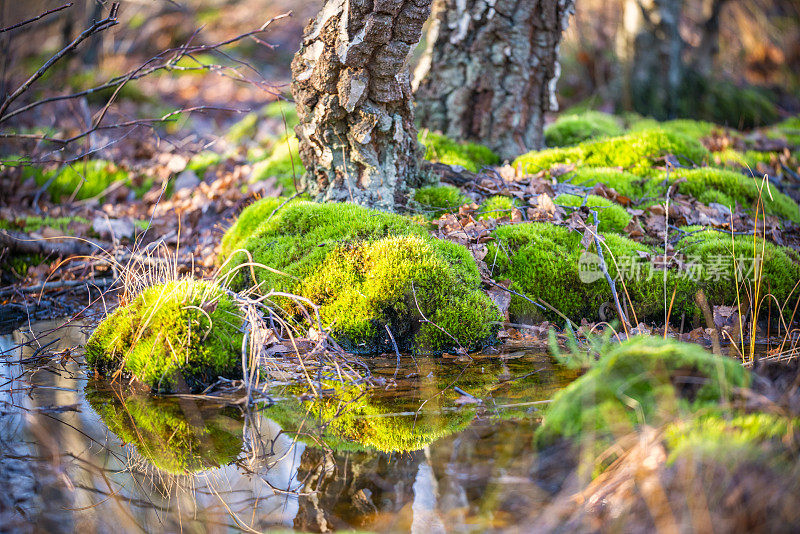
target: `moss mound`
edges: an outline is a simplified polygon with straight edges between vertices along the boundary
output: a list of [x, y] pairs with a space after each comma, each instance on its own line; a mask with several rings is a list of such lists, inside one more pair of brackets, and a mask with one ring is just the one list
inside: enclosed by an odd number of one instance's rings
[[659, 122], [652, 119], [644, 119], [636, 120], [630, 126], [629, 133], [637, 132], [657, 127], [672, 133], [689, 137], [698, 141], [710, 136], [716, 130], [721, 130], [721, 127], [711, 122], [686, 119], [675, 119], [663, 122]]
[[655, 178], [638, 176], [631, 173], [609, 168], [599, 168], [581, 167], [558, 178], [562, 181], [569, 180], [576, 185], [591, 186], [601, 183], [615, 190], [620, 194], [632, 199], [639, 199], [645, 197], [660, 197], [666, 194], [666, 189], [663, 185], [663, 181]]
[[[443, 413], [426, 411], [408, 415], [406, 406], [393, 403], [391, 399], [382, 399], [358, 388], [334, 384], [335, 395], [301, 402], [294, 397], [275, 404], [265, 412], [266, 416], [276, 421], [286, 431], [303, 431], [299, 438], [312, 445], [319, 445], [320, 441], [337, 452], [354, 451], [407, 452], [420, 450], [437, 440], [465, 429], [475, 417], [475, 411], [469, 408]], [[313, 439], [318, 432], [318, 439]]]
[[[511, 289], [523, 294], [535, 301], [540, 298], [573, 320], [597, 318], [601, 305], [614, 301], [609, 286], [603, 275], [597, 269], [587, 273], [586, 269], [596, 264], [594, 243], [587, 253], [580, 244], [582, 234], [547, 223], [524, 223], [500, 227], [493, 232], [495, 243], [490, 244], [487, 258], [493, 258], [489, 265], [497, 279], [507, 278], [512, 281]], [[610, 275], [616, 279], [618, 270], [614, 257], [621, 267], [621, 276], [639, 319], [663, 315], [663, 282], [660, 276], [648, 277], [647, 271], [635, 269], [630, 263], [631, 259], [640, 260], [640, 252], [649, 252], [648, 248], [616, 234], [605, 234], [604, 256]], [[546, 311], [543, 318], [542, 311], [526, 300], [512, 295], [510, 313], [521, 320], [560, 319]], [[620, 298], [625, 298], [622, 285], [618, 280], [617, 287]], [[695, 294], [681, 287], [677, 291]], [[678, 302], [675, 309], [682, 309], [682, 303]]]
[[223, 156], [211, 150], [204, 150], [194, 155], [187, 164], [187, 168], [193, 171], [201, 178], [207, 169], [218, 164], [223, 160]]
[[748, 302], [748, 293], [752, 294], [754, 283], [755, 263], [754, 258], [762, 256], [762, 244], [764, 248], [762, 262], [763, 266], [760, 295], [773, 294], [782, 305], [800, 278], [800, 256], [794, 250], [776, 245], [770, 242], [763, 243], [761, 239], [754, 240], [752, 236], [734, 236], [733, 242], [728, 233], [711, 230], [702, 230], [698, 227], [683, 227], [686, 232], [694, 232], [680, 240], [676, 248], [686, 255], [688, 261], [699, 266], [698, 270], [692, 272], [697, 276], [696, 287], [704, 290], [709, 303], [731, 305], [737, 303], [737, 279], [740, 285], [739, 292], [742, 303]]
[[415, 190], [413, 197], [412, 208], [434, 218], [446, 213], [456, 212], [460, 206], [473, 202], [472, 200], [461, 192], [458, 188], [450, 185], [441, 185], [437, 186], [428, 186]]
[[750, 375], [739, 363], [729, 358], [713, 355], [696, 345], [671, 341], [653, 337], [638, 337], [624, 343], [608, 352], [584, 375], [556, 394], [546, 412], [543, 425], [537, 432], [537, 439], [547, 443], [558, 437], [577, 438], [583, 435], [598, 434], [602, 437], [622, 436], [644, 425], [657, 426], [672, 421], [681, 413], [688, 414], [705, 408], [716, 407], [720, 401], [729, 400], [732, 388], [747, 386]]
[[521, 206], [521, 201], [507, 196], [495, 195], [483, 201], [479, 207], [478, 214], [478, 219], [484, 220], [492, 218], [511, 217], [513, 208]]
[[[733, 171], [710, 168], [695, 169], [682, 169], [672, 175], [675, 180], [685, 178], [685, 182], [679, 184], [679, 191], [693, 196], [702, 203], [718, 202], [733, 208], [737, 202], [745, 208], [754, 209], [759, 196], [762, 181]], [[800, 223], [800, 209], [795, 202], [772, 186], [768, 194], [765, 183], [761, 196], [766, 213], [788, 219], [796, 223]]]
[[[598, 230], [601, 232], [609, 232], [622, 233], [624, 228], [628, 225], [632, 217], [626, 210], [617, 204], [605, 198], [590, 194], [587, 198], [586, 205], [589, 209], [596, 210], [599, 219]], [[569, 194], [562, 194], [555, 198], [555, 203], [565, 206], [574, 207], [580, 207], [583, 202], [583, 197]]]
[[623, 130], [618, 121], [613, 115], [597, 111], [586, 111], [576, 114], [566, 114], [561, 116], [552, 124], [545, 129], [545, 141], [548, 147], [562, 147], [576, 145], [586, 140], [622, 135]]
[[197, 390], [223, 376], [233, 377], [240, 375], [243, 317], [235, 303], [218, 287], [208, 282], [185, 280], [147, 288], [130, 303], [117, 309], [101, 323], [86, 343], [86, 361], [100, 372], [113, 373], [120, 369], [159, 392], [179, 391], [185, 385], [192, 390]]
[[450, 165], [457, 165], [475, 173], [485, 166], [495, 165], [500, 162], [499, 157], [489, 148], [478, 144], [467, 142], [457, 142], [443, 135], [425, 130], [420, 132], [419, 141], [425, 146], [425, 159]]
[[[453, 335], [464, 347], [476, 347], [487, 342], [493, 331], [492, 322], [499, 319], [499, 313], [488, 297], [480, 290], [480, 276], [471, 254], [461, 245], [432, 238], [423, 226], [408, 218], [349, 204], [320, 204], [309, 202], [292, 202], [281, 209], [270, 219], [265, 218], [256, 226], [257, 213], [271, 213], [272, 204], [259, 202], [246, 209], [223, 243], [229, 252], [235, 242], [250, 254], [254, 261], [284, 273], [255, 268], [255, 281], [249, 269], [245, 272], [237, 268], [248, 259], [244, 252], [234, 253], [224, 270], [233, 277], [233, 287], [242, 288], [255, 282], [266, 292], [271, 289], [298, 294], [319, 305], [323, 323], [350, 350], [366, 353], [393, 350], [385, 329], [387, 324], [401, 348], [432, 354], [454, 346]], [[281, 302], [287, 310], [300, 311], [290, 302]]]
[[643, 173], [665, 156], [673, 155], [685, 163], [699, 163], [708, 158], [708, 151], [695, 139], [659, 128], [653, 128], [621, 136], [605, 139], [585, 142], [573, 147], [530, 152], [519, 157], [514, 162], [514, 166], [520, 165], [524, 172], [534, 173], [539, 170], [549, 168], [556, 164], [578, 163], [587, 167], [618, 167], [636, 173]]
[[160, 470], [176, 475], [196, 473], [226, 465], [236, 460], [243, 445], [243, 429], [240, 412], [234, 408], [222, 409], [217, 405], [196, 402], [192, 404], [192, 413], [186, 414], [178, 401], [143, 395], [126, 396], [119, 392], [109, 391], [87, 387], [86, 398], [91, 406], [100, 416], [106, 426], [124, 442], [133, 444], [139, 455], [149, 461]]

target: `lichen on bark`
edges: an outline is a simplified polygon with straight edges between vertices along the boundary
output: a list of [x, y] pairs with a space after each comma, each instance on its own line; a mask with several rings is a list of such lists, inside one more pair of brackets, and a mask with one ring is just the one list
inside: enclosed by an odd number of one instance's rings
[[544, 112], [557, 109], [555, 98], [555, 84], [559, 75], [558, 50], [561, 37], [573, 8], [573, 0], [435, 0], [433, 20], [427, 36], [428, 48], [415, 73], [417, 112], [421, 124], [432, 130], [437, 130], [454, 139], [478, 142], [488, 146], [503, 158], [511, 159], [529, 150], [543, 147]]
[[421, 154], [414, 122], [408, 58], [421, 36], [423, 25], [430, 12], [431, 0], [327, 0], [320, 12], [306, 27], [301, 47], [292, 63], [292, 92], [297, 106], [299, 123], [295, 130], [300, 143], [300, 157], [307, 171], [301, 183], [316, 200], [347, 201], [384, 209], [393, 209], [405, 203], [408, 188], [419, 185], [421, 178], [419, 167]]

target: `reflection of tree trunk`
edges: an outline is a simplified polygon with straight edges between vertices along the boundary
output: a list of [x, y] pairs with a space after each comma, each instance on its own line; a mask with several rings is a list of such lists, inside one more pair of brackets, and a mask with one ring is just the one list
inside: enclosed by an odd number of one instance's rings
[[623, 106], [661, 118], [674, 117], [677, 113], [679, 90], [686, 72], [682, 61], [683, 43], [679, 33], [679, 26], [682, 8], [682, 0], [625, 0], [623, 29], [620, 46], [620, 56], [624, 63], [623, 92]]
[[365, 452], [336, 454], [330, 455], [319, 449], [308, 449], [304, 452], [297, 479], [305, 483], [304, 491], [311, 493], [300, 498], [300, 509], [294, 523], [294, 528], [299, 530], [321, 532], [351, 528], [370, 529], [369, 521], [378, 511], [390, 514], [398, 512], [413, 496], [413, 485], [419, 466], [424, 460], [424, 454], [420, 452], [392, 454]]
[[573, 8], [573, 0], [437, 0], [434, 20], [428, 35], [428, 51], [415, 75], [419, 117], [422, 125], [457, 139], [474, 141], [486, 144], [504, 158], [512, 158], [527, 150], [543, 146], [544, 112], [558, 107], [555, 101], [555, 84], [559, 74], [558, 49], [562, 34]]
[[408, 181], [418, 180], [420, 152], [413, 120], [413, 107], [407, 58], [421, 36], [422, 27], [429, 14], [431, 0], [327, 0], [319, 14], [306, 27], [301, 48], [292, 62], [292, 92], [296, 102], [300, 123], [296, 128], [300, 144], [300, 157], [307, 170], [303, 183], [318, 200], [350, 201], [389, 210], [403, 203]]

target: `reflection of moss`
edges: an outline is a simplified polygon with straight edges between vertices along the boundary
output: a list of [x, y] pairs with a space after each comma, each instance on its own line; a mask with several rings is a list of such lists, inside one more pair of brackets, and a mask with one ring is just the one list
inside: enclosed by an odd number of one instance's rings
[[474, 410], [467, 408], [444, 413], [430, 412], [408, 415], [401, 405], [393, 405], [391, 401], [377, 397], [356, 387], [336, 385], [334, 397], [318, 398], [302, 402], [293, 397], [277, 403], [266, 411], [265, 415], [279, 423], [285, 431], [301, 432], [300, 438], [311, 444], [318, 443], [312, 438], [317, 430], [322, 443], [337, 451], [376, 450], [386, 452], [402, 452], [419, 450], [439, 439], [457, 432], [469, 426], [475, 416]]
[[220, 289], [208, 282], [185, 280], [147, 288], [132, 302], [117, 309], [99, 325], [86, 344], [86, 358], [88, 363], [99, 370], [112, 372], [121, 367], [140, 381], [159, 391], [171, 391], [179, 388], [181, 376], [189, 388], [195, 389], [214, 381], [219, 376], [234, 376], [240, 364], [242, 340], [242, 315], [235, 303]]
[[[622, 233], [624, 229], [631, 220], [631, 215], [623, 208], [617, 204], [605, 198], [594, 195], [589, 195], [587, 199], [586, 206], [590, 209], [596, 210], [599, 220], [598, 230], [601, 232], [611, 232]], [[580, 207], [583, 202], [583, 197], [569, 194], [562, 194], [555, 198], [555, 203], [565, 206]]]
[[133, 395], [120, 398], [122, 394], [117, 392], [87, 389], [86, 397], [91, 406], [101, 417], [105, 425], [124, 442], [133, 444], [139, 454], [158, 468], [172, 474], [194, 473], [226, 465], [236, 460], [242, 447], [242, 425], [240, 412], [233, 408], [221, 409], [218, 405], [189, 402], [187, 406], [192, 411], [187, 414], [180, 401], [163, 399], [142, 395]]
[[595, 366], [556, 395], [546, 412], [543, 426], [537, 432], [538, 438], [546, 442], [558, 436], [578, 438], [587, 433], [597, 432], [608, 437], [624, 435], [643, 425], [657, 426], [672, 420], [681, 413], [688, 413], [704, 408], [716, 406], [719, 401], [730, 398], [732, 388], [746, 386], [749, 380], [748, 372], [737, 362], [730, 358], [712, 355], [697, 345], [676, 342], [654, 337], [640, 337], [624, 343], [605, 354]]
[[545, 129], [545, 139], [547, 146], [554, 147], [572, 146], [586, 140], [621, 135], [623, 131], [616, 118], [612, 115], [597, 111], [587, 111], [577, 114], [563, 114], [552, 124]]
[[426, 149], [425, 159], [450, 165], [457, 165], [475, 173], [485, 166], [499, 164], [499, 157], [487, 147], [469, 142], [457, 142], [443, 135], [425, 130], [420, 132], [419, 139]]
[[[231, 250], [236, 244], [250, 253], [254, 261], [284, 273], [255, 268], [256, 279], [266, 291], [272, 288], [301, 295], [318, 304], [323, 323], [332, 328], [335, 335], [353, 350], [368, 352], [392, 348], [383, 325], [389, 324], [400, 346], [427, 352], [436, 352], [452, 345], [452, 338], [430, 323], [422, 322], [419, 311], [466, 346], [484, 344], [499, 313], [480, 288], [480, 277], [474, 260], [464, 246], [431, 237], [423, 226], [405, 217], [349, 204], [319, 204], [308, 202], [291, 202], [267, 220], [275, 201], [267, 200], [248, 207], [223, 240], [224, 249]], [[230, 271], [246, 261], [247, 256], [241, 252], [234, 255], [226, 269]], [[246, 284], [249, 272], [237, 274], [234, 285], [240, 288]]]

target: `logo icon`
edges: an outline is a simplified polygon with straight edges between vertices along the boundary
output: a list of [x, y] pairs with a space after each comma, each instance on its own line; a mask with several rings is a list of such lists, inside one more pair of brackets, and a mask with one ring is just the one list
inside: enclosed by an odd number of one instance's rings
[[604, 276], [600, 265], [600, 259], [597, 254], [586, 251], [582, 253], [578, 261], [579, 273], [579, 278], [583, 283], [588, 284], [596, 281], [600, 279]]

